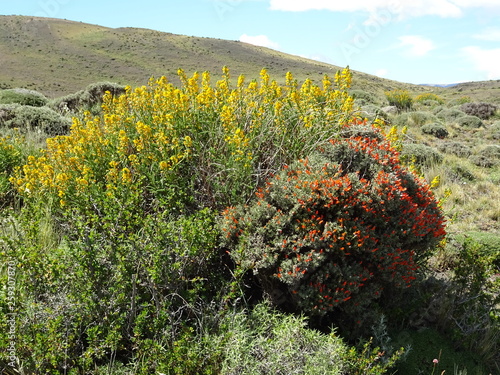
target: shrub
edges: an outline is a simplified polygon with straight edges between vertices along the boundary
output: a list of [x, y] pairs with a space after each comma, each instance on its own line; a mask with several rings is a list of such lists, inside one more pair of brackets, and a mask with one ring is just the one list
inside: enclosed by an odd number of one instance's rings
[[389, 118], [388, 114], [378, 107], [374, 105], [369, 104], [362, 107], [361, 108], [361, 116], [365, 117], [366, 118], [371, 122], [375, 121], [376, 119], [380, 119], [384, 121], [384, 122], [388, 122]]
[[471, 102], [473, 100], [468, 96], [462, 96], [462, 97], [450, 100], [448, 103], [448, 107], [453, 107], [461, 105], [467, 103]]
[[49, 135], [58, 135], [67, 133], [71, 124], [71, 120], [68, 118], [61, 115], [47, 107], [37, 107], [18, 105], [0, 106], [0, 120], [3, 126], [11, 128], [18, 128], [22, 130], [37, 130]]
[[63, 113], [75, 113], [79, 111], [89, 110], [93, 110], [94, 114], [98, 114], [94, 107], [101, 105], [105, 94], [109, 92], [112, 97], [119, 96], [125, 93], [125, 86], [109, 82], [100, 82], [98, 83], [90, 84], [85, 89], [69, 95], [55, 99], [50, 102], [50, 106], [56, 110]]
[[0, 90], [0, 104], [12, 104], [27, 105], [31, 106], [40, 107], [44, 106], [48, 103], [48, 99], [42, 94], [36, 91], [26, 89], [16, 88], [14, 89]]
[[490, 168], [498, 164], [500, 160], [500, 145], [488, 145], [479, 150], [478, 153], [470, 157], [470, 160], [475, 164], [482, 167]]
[[472, 153], [472, 149], [468, 146], [462, 142], [450, 141], [451, 142], [447, 142], [441, 143], [438, 147], [439, 151], [444, 152], [449, 154], [453, 154], [459, 157], [467, 157], [471, 155]]
[[466, 115], [458, 118], [456, 121], [459, 126], [470, 128], [479, 128], [483, 126], [484, 125], [481, 119], [476, 116]]
[[194, 210], [204, 206], [219, 208], [247, 201], [260, 183], [284, 164], [302, 157], [335, 135], [345, 121], [352, 118], [352, 100], [346, 92], [351, 74], [347, 69], [337, 74], [336, 79], [341, 89], [335, 90], [326, 76], [323, 88], [315, 86], [308, 80], [298, 88], [291, 74], [287, 75], [288, 86], [282, 88], [263, 71], [261, 84], [252, 81], [245, 88], [244, 77], [239, 77], [237, 88], [231, 89], [227, 69], [223, 78], [212, 88], [209, 72], [204, 73], [201, 84], [197, 72], [189, 80], [181, 69], [182, 90], [169, 84], [164, 77], [136, 90], [128, 89], [125, 95], [114, 97], [110, 94], [105, 97], [102, 117], [95, 117], [87, 113], [83, 119], [75, 119], [69, 135], [47, 140], [47, 150], [43, 158], [32, 158], [14, 181], [21, 192], [30, 191], [30, 198], [51, 196], [60, 203], [62, 211], [78, 210], [90, 216], [88, 200], [94, 201], [92, 215], [102, 215], [102, 209], [116, 200], [116, 210], [120, 207], [123, 198], [138, 211], [171, 210]]
[[394, 119], [394, 124], [401, 126], [415, 126], [420, 127], [428, 123], [436, 122], [438, 121], [437, 117], [432, 114], [428, 112], [420, 111], [414, 112], [408, 112], [400, 114]]
[[415, 102], [417, 102], [426, 105], [429, 101], [432, 103], [443, 104], [445, 103], [443, 99], [439, 96], [437, 94], [431, 93], [422, 93], [424, 94], [417, 95], [415, 98]]
[[474, 102], [466, 103], [461, 105], [460, 109], [468, 115], [472, 116], [476, 116], [484, 120], [488, 119], [495, 113], [498, 108], [497, 106], [490, 103], [478, 102], [480, 103]]
[[350, 94], [355, 100], [358, 105], [374, 104], [378, 104], [378, 99], [376, 95], [372, 93], [361, 90], [350, 90], [349, 92]]
[[226, 209], [221, 227], [226, 234], [225, 244], [230, 249], [231, 257], [244, 269], [251, 269], [275, 304], [287, 309], [298, 310], [310, 315], [321, 315], [334, 310], [346, 312], [351, 320], [361, 319], [360, 311], [379, 297], [386, 287], [409, 287], [415, 278], [416, 271], [428, 256], [429, 252], [444, 236], [443, 218], [437, 203], [428, 187], [414, 175], [400, 166], [397, 154], [387, 142], [370, 137], [353, 137], [330, 142], [323, 150], [282, 170], [257, 193], [257, 200], [247, 207], [242, 206]]
[[449, 135], [448, 131], [445, 126], [439, 123], [432, 123], [424, 125], [423, 125], [421, 129], [424, 134], [432, 135], [436, 137], [441, 139], [445, 138]]
[[385, 93], [385, 94], [390, 106], [396, 106], [398, 109], [398, 111], [406, 111], [411, 110], [413, 104], [413, 100], [411, 96], [408, 91], [404, 90], [393, 90]]
[[437, 113], [436, 114], [437, 117], [448, 122], [454, 122], [460, 117], [464, 116], [464, 114], [461, 110], [450, 108], [452, 109], [443, 109]]
[[432, 147], [423, 144], [405, 143], [403, 149], [401, 153], [401, 158], [404, 162], [417, 165], [421, 167], [424, 166], [430, 166], [434, 164], [438, 164], [442, 162], [443, 157], [437, 150]]

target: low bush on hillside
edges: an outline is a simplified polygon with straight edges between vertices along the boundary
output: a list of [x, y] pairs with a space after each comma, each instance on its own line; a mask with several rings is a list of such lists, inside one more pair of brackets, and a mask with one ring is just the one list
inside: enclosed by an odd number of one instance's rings
[[438, 147], [439, 151], [446, 153], [455, 155], [459, 157], [467, 157], [471, 155], [472, 154], [472, 150], [469, 146], [462, 142], [452, 141], [447, 141], [449, 142], [444, 142], [439, 144]]
[[422, 126], [421, 129], [422, 133], [434, 136], [435, 137], [442, 139], [448, 137], [449, 133], [445, 126], [439, 123], [430, 123]]
[[0, 104], [15, 104], [32, 106], [39, 107], [45, 106], [48, 102], [48, 98], [42, 94], [37, 91], [19, 88], [12, 89], [0, 90]]
[[439, 110], [440, 111], [435, 113], [438, 118], [443, 120], [449, 123], [454, 122], [459, 118], [464, 116], [464, 112], [458, 109], [452, 108], [442, 108]]
[[87, 110], [96, 114], [100, 111], [100, 107], [104, 95], [107, 91], [113, 96], [118, 96], [125, 93], [125, 86], [109, 82], [101, 82], [97, 83], [91, 84], [85, 89], [75, 93], [52, 100], [49, 105], [54, 109], [63, 114]]
[[414, 112], [406, 112], [399, 115], [395, 117], [394, 122], [396, 125], [403, 126], [413, 126], [420, 127], [426, 124], [430, 123], [439, 122], [438, 118], [429, 112], [421, 111], [416, 111]]
[[482, 148], [475, 154], [470, 157], [471, 161], [478, 166], [489, 168], [496, 166], [500, 163], [500, 145], [489, 145]]
[[368, 104], [378, 104], [379, 100], [377, 96], [374, 94], [366, 91], [360, 90], [350, 90], [349, 93], [355, 100], [358, 105], [362, 106]]
[[417, 103], [419, 103], [426, 106], [431, 107], [438, 105], [442, 105], [445, 104], [445, 100], [436, 94], [432, 93], [425, 93], [423, 94], [417, 95], [414, 100]]
[[426, 166], [430, 166], [441, 163], [443, 160], [443, 156], [434, 148], [423, 144], [409, 143], [405, 143], [401, 152], [401, 157], [404, 162], [410, 164], [414, 164], [419, 167]]
[[494, 114], [499, 107], [490, 103], [478, 102], [471, 102], [467, 103], [461, 105], [460, 110], [467, 114], [467, 115], [480, 117], [480, 119], [487, 120]]
[[484, 126], [484, 124], [482, 120], [478, 117], [476, 116], [466, 115], [458, 118], [456, 121], [457, 124], [462, 127], [473, 128], [479, 128]]
[[4, 105], [0, 106], [0, 126], [7, 128], [17, 128], [23, 131], [29, 130], [42, 132], [48, 135], [59, 135], [67, 133], [71, 124], [71, 120], [47, 107], [35, 107], [26, 105], [12, 104], [10, 105]]

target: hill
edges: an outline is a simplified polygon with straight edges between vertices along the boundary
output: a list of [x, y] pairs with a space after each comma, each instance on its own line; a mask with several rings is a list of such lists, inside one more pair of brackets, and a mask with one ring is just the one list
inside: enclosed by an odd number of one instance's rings
[[[66, 20], [20, 16], [0, 16], [0, 63], [3, 68], [0, 72], [0, 88], [23, 87], [43, 92], [47, 96], [60, 96], [75, 92], [96, 81], [110, 81], [123, 84], [144, 85], [151, 76], [166, 76], [174, 81], [178, 67], [189, 73], [207, 70], [218, 74], [224, 64], [229, 67], [233, 77], [243, 74], [250, 78], [256, 78], [261, 68], [266, 67], [273, 78], [284, 80], [285, 73], [290, 70], [299, 81], [309, 78], [319, 80], [326, 74], [333, 75], [340, 67], [287, 54], [266, 48], [235, 41], [179, 35], [146, 29], [130, 28], [110, 28]], [[407, 88], [418, 91], [428, 89], [421, 86], [406, 84], [356, 72], [354, 87], [376, 92], [396, 88]]]

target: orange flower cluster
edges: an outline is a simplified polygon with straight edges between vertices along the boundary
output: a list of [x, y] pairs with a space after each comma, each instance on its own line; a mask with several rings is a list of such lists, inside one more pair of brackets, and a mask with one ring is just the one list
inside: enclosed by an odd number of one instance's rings
[[258, 191], [256, 204], [246, 209], [232, 208], [225, 210], [226, 232], [229, 243], [238, 244], [232, 255], [235, 260], [254, 269], [260, 278], [276, 278], [286, 285], [301, 309], [318, 313], [324, 313], [340, 306], [361, 306], [378, 297], [387, 285], [410, 287], [420, 263], [445, 235], [444, 222], [439, 206], [427, 184], [399, 163], [398, 152], [375, 130], [373, 136], [357, 136], [333, 141], [318, 155], [314, 155], [286, 168]]

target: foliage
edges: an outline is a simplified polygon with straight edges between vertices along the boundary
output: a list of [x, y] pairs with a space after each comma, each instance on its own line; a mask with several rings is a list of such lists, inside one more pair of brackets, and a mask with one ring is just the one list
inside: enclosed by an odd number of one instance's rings
[[18, 128], [24, 131], [31, 130], [36, 130], [51, 135], [65, 134], [69, 129], [71, 122], [70, 118], [65, 117], [45, 106], [43, 107], [36, 107], [25, 105], [12, 104], [10, 105], [4, 105], [0, 106], [0, 126], [11, 128]]
[[93, 111], [97, 115], [97, 110], [102, 103], [103, 98], [106, 92], [108, 92], [113, 96], [119, 96], [125, 93], [125, 86], [109, 82], [100, 82], [98, 83], [90, 84], [85, 89], [72, 94], [55, 99], [50, 102], [49, 105], [56, 110], [64, 114], [69, 113], [76, 113], [83, 110]]
[[0, 104], [15, 104], [32, 106], [36, 107], [40, 107], [44, 106], [48, 103], [48, 99], [42, 94], [37, 91], [19, 88], [13, 89], [0, 90]]
[[437, 117], [447, 122], [454, 122], [459, 118], [463, 116], [464, 116], [464, 112], [454, 108], [444, 108], [437, 112], [436, 115]]
[[490, 118], [495, 113], [498, 108], [499, 107], [490, 103], [480, 102], [471, 102], [469, 103], [465, 103], [461, 105], [460, 110], [467, 114], [467, 115], [480, 117], [479, 118], [485, 120]]
[[437, 95], [438, 94], [430, 93], [422, 93], [424, 94], [417, 95], [414, 100], [416, 102], [424, 104], [429, 101], [432, 101], [442, 105], [443, 104], [445, 103], [444, 99]]
[[460, 117], [456, 120], [457, 124], [462, 127], [473, 128], [479, 128], [483, 126], [484, 126], [483, 121], [478, 117], [476, 116], [466, 115]]
[[431, 123], [422, 126], [421, 130], [423, 133], [431, 135], [441, 139], [448, 137], [449, 133], [445, 126], [439, 123]]
[[374, 94], [373, 93], [357, 89], [359, 90], [350, 90], [349, 92], [350, 94], [355, 100], [358, 105], [374, 104], [378, 104], [378, 97]]
[[426, 124], [436, 122], [438, 121], [437, 117], [432, 114], [428, 112], [422, 111], [415, 111], [413, 112], [406, 112], [398, 115], [394, 120], [394, 124], [401, 126], [415, 126], [420, 127]]
[[423, 144], [413, 143], [405, 143], [403, 149], [401, 153], [401, 158], [405, 163], [410, 164], [414, 164], [421, 167], [424, 166], [428, 166], [438, 164], [443, 161], [443, 156], [434, 148]]
[[187, 206], [195, 209], [200, 206], [224, 207], [231, 204], [244, 202], [251, 197], [258, 184], [284, 164], [301, 157], [335, 135], [341, 124], [351, 117], [352, 99], [346, 93], [350, 80], [350, 73], [347, 69], [335, 75], [339, 90], [334, 90], [327, 76], [321, 88], [307, 81], [299, 89], [291, 74], [287, 75], [287, 87], [280, 87], [263, 69], [261, 84], [252, 81], [245, 88], [244, 77], [240, 77], [236, 89], [229, 88], [229, 71], [225, 69], [223, 78], [212, 88], [209, 73], [204, 73], [201, 84], [197, 72], [188, 80], [183, 71], [178, 72], [185, 86], [180, 89], [168, 83], [165, 77], [150, 82], [150, 86], [127, 90], [126, 94], [118, 98], [107, 93], [103, 106], [103, 115], [97, 118], [87, 114], [83, 120], [75, 119], [69, 135], [49, 139], [43, 157], [30, 158], [27, 165], [12, 180], [22, 194], [28, 197], [50, 196], [58, 200], [63, 211], [75, 211], [98, 218], [104, 210], [103, 205], [115, 202], [114, 210], [120, 210], [125, 201], [137, 212], [167, 209], [177, 211]]
[[416, 271], [445, 233], [442, 215], [435, 199], [425, 183], [399, 165], [397, 153], [377, 132], [369, 136], [354, 136], [332, 142], [316, 153], [285, 168], [274, 177], [257, 194], [258, 199], [247, 207], [240, 206], [226, 209], [221, 229], [226, 233], [225, 243], [236, 263], [245, 269], [251, 269], [275, 304], [291, 310], [297, 309], [311, 315], [337, 310], [359, 313], [349, 317], [353, 320], [361, 318], [359, 314], [368, 304], [377, 299], [386, 287], [406, 287], [411, 285]]
[[470, 159], [475, 165], [480, 166], [486, 168], [491, 168], [497, 165], [500, 161], [500, 145], [489, 145], [484, 147], [483, 147], [475, 154], [470, 157]]
[[276, 312], [272, 311], [270, 307], [265, 304], [258, 304], [248, 314], [240, 313], [233, 317], [229, 323], [228, 336], [224, 351], [224, 361], [222, 365], [221, 374], [234, 375], [246, 374], [250, 375], [259, 374], [292, 374], [296, 373], [309, 374], [343, 374], [347, 368], [346, 364], [349, 350], [342, 340], [333, 333], [326, 335], [314, 330], [308, 329], [305, 318]]
[[399, 112], [404, 111], [408, 111], [412, 109], [413, 103], [413, 99], [407, 90], [393, 90], [385, 93], [386, 98], [391, 106], [396, 106]]
[[438, 147], [439, 151], [450, 154], [453, 154], [459, 157], [467, 157], [471, 155], [472, 153], [472, 149], [464, 143], [463, 142], [451, 141], [447, 141], [449, 142], [444, 142], [439, 145]]

